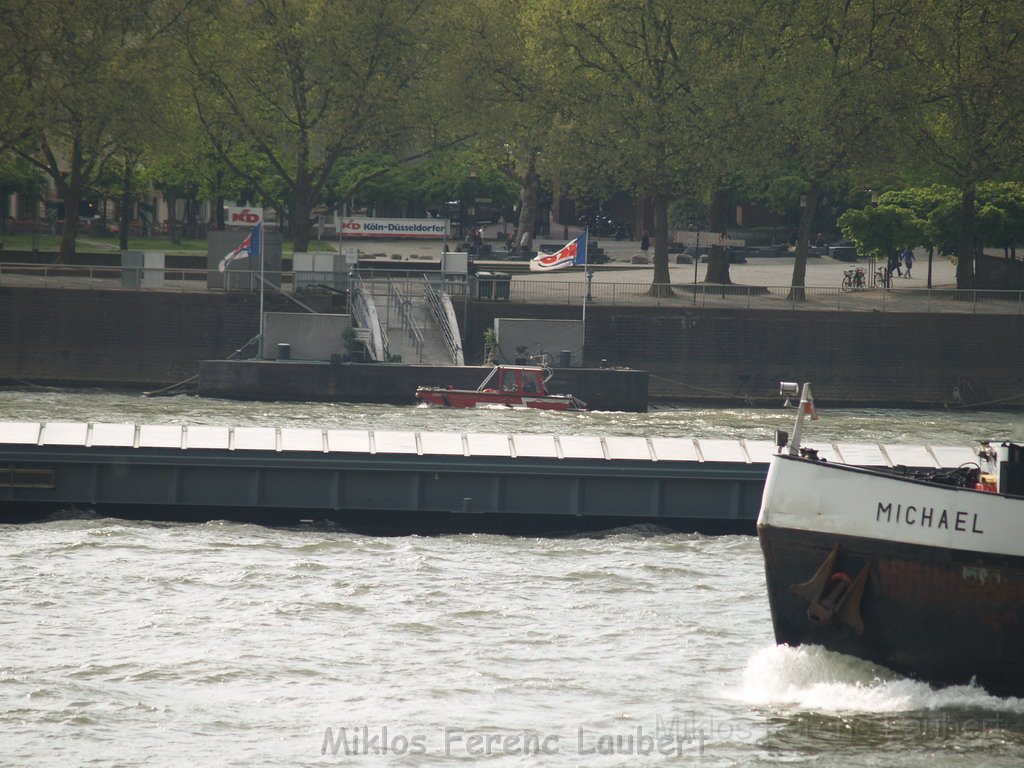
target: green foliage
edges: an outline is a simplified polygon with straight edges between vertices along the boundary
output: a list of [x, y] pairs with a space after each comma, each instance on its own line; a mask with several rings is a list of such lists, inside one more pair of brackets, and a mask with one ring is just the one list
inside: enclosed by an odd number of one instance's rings
[[781, 213], [798, 208], [801, 195], [806, 195], [809, 185], [806, 179], [798, 176], [780, 176], [770, 180], [763, 194], [762, 200], [766, 207], [776, 212]]
[[[431, 122], [423, 119], [428, 66], [434, 61], [440, 17], [435, 3], [418, 0], [355, 0], [343, 3], [300, 0], [228, 0], [218, 4], [208, 24], [194, 26], [189, 35], [190, 81], [200, 123], [221, 158], [287, 217], [298, 249], [306, 246], [313, 207], [320, 201], [337, 161], [368, 151], [394, 154], [414, 141]], [[226, 143], [234, 137], [257, 152], [280, 183], [276, 185], [233, 162]]]
[[[952, 255], [957, 253], [962, 221], [961, 194], [951, 186], [936, 184], [928, 187], [916, 187], [887, 191], [879, 197], [880, 207], [895, 207], [905, 211], [922, 224], [923, 239], [914, 242], [930, 248], [934, 247], [942, 255]], [[978, 240], [985, 245], [1008, 248], [1024, 240], [1024, 184], [1016, 182], [990, 182], [978, 185], [977, 190], [975, 230]]]
[[[1020, 0], [850, 0], [840, 3], [745, 0], [713, 4], [694, 0], [381, 0], [254, 0], [134, 2], [130, 0], [5, 0], [0, 20], [0, 146], [21, 159], [0, 155], [0, 194], [42, 192], [34, 167], [72, 208], [83, 195], [119, 197], [126, 167], [133, 183], [184, 199], [238, 198], [273, 206], [290, 219], [300, 248], [315, 206], [345, 201], [365, 208], [431, 210], [453, 200], [489, 199], [505, 210], [519, 199], [522, 221], [531, 226], [538, 194], [569, 194], [578, 202], [599, 203], [620, 191], [651, 198], [660, 229], [694, 225], [705, 218], [704, 206], [722, 189], [792, 216], [808, 195], [803, 231], [817, 231], [850, 204], [856, 210], [844, 221], [878, 248], [906, 233], [882, 214], [861, 211], [869, 187], [911, 183], [882, 196], [880, 207], [907, 211], [919, 229], [915, 241], [951, 253], [984, 245], [1008, 247], [1024, 238], [1024, 77], [1024, 10]], [[664, 245], [656, 239], [656, 283], [668, 276]]]
[[488, 198], [496, 208], [511, 208], [519, 196], [519, 188], [507, 175], [488, 163], [475, 152], [464, 150], [439, 153], [418, 164], [402, 163], [399, 158], [378, 153], [365, 153], [341, 160], [331, 177], [329, 202], [344, 200], [353, 202], [358, 209], [380, 206], [402, 207], [412, 203], [430, 209], [440, 209], [449, 201]]
[[347, 351], [351, 354], [358, 348], [357, 334], [355, 329], [351, 324], [342, 331], [342, 336], [343, 343]]
[[[164, 88], [159, 87], [162, 73], [156, 63], [167, 53], [171, 35], [166, 33], [184, 19], [190, 0], [171, 0], [142, 4], [129, 0], [96, 0], [86, 3], [68, 3], [61, 0], [7, 0], [0, 15], [0, 73], [4, 96], [0, 110], [0, 143], [5, 141], [26, 161], [47, 175], [68, 210], [75, 210], [89, 188], [108, 190], [105, 168], [110, 163], [120, 166], [126, 153], [135, 154], [151, 135], [151, 115], [162, 113]], [[74, 254], [77, 217], [68, 217], [59, 259], [66, 261]]]
[[670, 228], [674, 230], [707, 230], [710, 225], [710, 209], [709, 205], [697, 197], [688, 196], [677, 200], [670, 204], [668, 214]]
[[870, 206], [860, 210], [850, 209], [839, 218], [839, 225], [844, 235], [855, 242], [859, 253], [881, 259], [886, 259], [896, 249], [908, 245], [913, 246], [923, 244], [925, 240], [922, 222], [906, 209], [886, 205]]
[[1008, 248], [1024, 241], [1024, 183], [1016, 182], [989, 182], [978, 185], [978, 225], [979, 239], [987, 245]]
[[12, 153], [0, 154], [0, 196], [7, 196], [13, 194], [40, 195], [45, 189], [45, 183], [39, 171], [31, 167], [28, 162]]

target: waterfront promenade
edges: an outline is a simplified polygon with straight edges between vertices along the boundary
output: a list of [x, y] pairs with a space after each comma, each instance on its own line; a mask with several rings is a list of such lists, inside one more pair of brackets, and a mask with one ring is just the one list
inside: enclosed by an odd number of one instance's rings
[[[825, 257], [811, 257], [807, 264], [804, 290], [796, 295], [790, 288], [795, 257], [754, 257], [730, 267], [731, 285], [704, 284], [707, 264], [670, 264], [671, 295], [648, 296], [653, 276], [653, 265], [631, 263], [640, 253], [638, 243], [627, 241], [601, 243], [610, 261], [590, 270], [590, 284], [581, 266], [542, 274], [525, 271], [525, 261], [477, 261], [478, 281], [487, 280], [486, 273], [509, 272], [507, 291], [469, 286], [472, 295], [516, 304], [581, 305], [588, 294], [593, 305], [662, 308], [737, 308], [823, 311], [1024, 314], [1024, 294], [1017, 291], [955, 291], [955, 265], [946, 256], [932, 259], [932, 289], [927, 289], [928, 264], [925, 255], [919, 256], [911, 278], [893, 277], [891, 289], [877, 286], [851, 291], [841, 289], [844, 271], [861, 266], [869, 279], [875, 268], [867, 259], [854, 264]], [[0, 287], [179, 292], [184, 293], [222, 293], [222, 288], [209, 286], [207, 269], [136, 270], [135, 279], [126, 279], [126, 272], [118, 267], [0, 264]], [[372, 242], [360, 244], [360, 256], [377, 254], [378, 269], [369, 269], [373, 274], [388, 273], [396, 264], [395, 256], [422, 264], [425, 271], [436, 271], [440, 246], [435, 243], [394, 243]], [[282, 291], [303, 298], [303, 290], [295, 291], [296, 283], [308, 286], [315, 276], [286, 272], [281, 275]], [[422, 283], [419, 271], [407, 270], [396, 275], [396, 279]], [[448, 290], [458, 296], [468, 288], [463, 282], [448, 280]]]

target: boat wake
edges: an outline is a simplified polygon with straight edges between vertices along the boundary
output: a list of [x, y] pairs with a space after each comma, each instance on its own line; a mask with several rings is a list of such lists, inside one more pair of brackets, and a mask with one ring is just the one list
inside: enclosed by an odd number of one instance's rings
[[995, 711], [1024, 715], [1024, 699], [994, 697], [976, 685], [951, 686], [937, 689], [923, 682], [903, 677], [884, 667], [816, 646], [791, 647], [782, 645], [763, 649], [755, 653], [747, 663], [737, 698], [755, 706], [781, 707], [823, 713], [892, 713], [953, 708]]

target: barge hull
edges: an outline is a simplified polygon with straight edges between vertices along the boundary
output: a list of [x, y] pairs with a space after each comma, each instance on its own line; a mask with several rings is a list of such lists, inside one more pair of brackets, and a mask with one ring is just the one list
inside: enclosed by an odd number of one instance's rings
[[[942, 685], [976, 682], [994, 695], [1018, 695], [1024, 687], [1024, 557], [980, 555], [959, 550], [761, 525], [759, 535], [765, 562], [768, 592], [776, 641], [793, 646], [813, 644], [880, 664], [900, 673]], [[855, 577], [866, 565], [869, 570], [860, 611], [864, 632], [860, 637], [850, 625], [840, 622], [823, 626], [808, 619], [808, 602], [792, 593], [791, 587], [809, 582], [838, 544], [835, 571]]]
[[[707, 533], [754, 533], [769, 461], [775, 449], [771, 442], [659, 437], [378, 431], [307, 428], [195, 425], [148, 425], [69, 422], [0, 422], [0, 523], [70, 510], [90, 510], [100, 515], [145, 519], [193, 521], [216, 519], [290, 526], [306, 520], [327, 521], [352, 530], [394, 533], [592, 531], [631, 525], [652, 525], [671, 530]], [[874, 446], [838, 444], [821, 448], [829, 454], [865, 465], [956, 466], [974, 456], [969, 448], [953, 446]]]

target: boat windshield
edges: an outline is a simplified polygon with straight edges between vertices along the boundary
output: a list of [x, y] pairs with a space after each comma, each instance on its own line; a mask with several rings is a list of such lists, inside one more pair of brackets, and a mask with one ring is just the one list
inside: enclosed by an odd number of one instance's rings
[[518, 387], [516, 379], [515, 372], [511, 370], [503, 370], [502, 386], [502, 390], [508, 392], [517, 391]]

